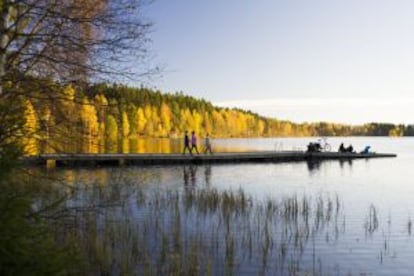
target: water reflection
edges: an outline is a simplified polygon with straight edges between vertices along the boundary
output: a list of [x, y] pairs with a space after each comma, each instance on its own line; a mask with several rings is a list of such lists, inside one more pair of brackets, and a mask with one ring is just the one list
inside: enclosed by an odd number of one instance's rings
[[183, 168], [183, 174], [184, 186], [186, 187], [190, 187], [188, 186], [194, 187], [196, 186], [197, 178], [197, 168], [199, 168], [195, 165], [191, 165], [187, 166], [185, 165], [181, 168]]
[[[182, 138], [133, 138], [129, 139], [123, 138], [122, 140], [112, 139], [108, 139], [104, 142], [100, 140], [95, 142], [86, 140], [87, 141], [80, 141], [81, 145], [70, 143], [63, 151], [69, 153], [75, 152], [96, 153], [174, 153], [181, 153], [183, 150], [183, 143]], [[220, 152], [247, 151], [258, 150], [251, 147], [237, 146], [230, 143], [222, 143], [224, 139], [216, 139], [212, 141], [214, 150]], [[52, 152], [51, 148], [42, 147], [43, 151]]]
[[[99, 241], [100, 248], [90, 247], [92, 254], [103, 260], [107, 259], [111, 265], [103, 263], [94, 267], [94, 272], [120, 273], [125, 274], [133, 273], [144, 274], [147, 269], [153, 274], [166, 275], [184, 274], [189, 275], [210, 274], [214, 275], [265, 274], [293, 274], [311, 270], [315, 275], [321, 273], [317, 267], [312, 267], [311, 263], [301, 261], [304, 255], [308, 254], [314, 240], [320, 236], [327, 236], [332, 231], [339, 228], [337, 223], [342, 215], [341, 208], [330, 198], [322, 196], [316, 199], [291, 197], [280, 201], [270, 200], [263, 202], [256, 202], [242, 191], [236, 192], [227, 191], [221, 192], [214, 189], [189, 189], [183, 194], [172, 191], [139, 194], [137, 203], [130, 201], [131, 206], [119, 210], [102, 209], [99, 225], [85, 218], [84, 223], [91, 224], [88, 228], [101, 230], [83, 233], [83, 244], [89, 246]], [[131, 219], [130, 209], [137, 210], [135, 216], [140, 218], [136, 221]], [[191, 182], [191, 168], [187, 169], [190, 184]], [[144, 255], [147, 261], [142, 261]]]
[[205, 182], [207, 187], [210, 187], [211, 185], [211, 177], [212, 171], [211, 166], [212, 165], [208, 164], [206, 166], [205, 164], [204, 170]]
[[[294, 192], [257, 199], [242, 190], [217, 188], [217, 181], [223, 181], [221, 171], [234, 178], [228, 166], [205, 166], [187, 165], [180, 166], [145, 168], [138, 167], [73, 170], [57, 170], [51, 173], [59, 174], [72, 188], [73, 193], [66, 202], [66, 207], [72, 210], [81, 244], [90, 255], [89, 262], [93, 264], [91, 274], [156, 274], [161, 275], [188, 274], [234, 275], [245, 274], [278, 275], [301, 274], [321, 275], [377, 272], [375, 264], [388, 265], [397, 259], [398, 240], [403, 234], [407, 242], [411, 242], [411, 221], [409, 217], [402, 223], [398, 222], [391, 227], [391, 218], [381, 216], [378, 207], [368, 201], [358, 213], [354, 212], [353, 206], [345, 205], [340, 195], [335, 193], [299, 194]], [[324, 164], [338, 169], [337, 161], [307, 165], [310, 172], [318, 171]], [[343, 162], [342, 166], [347, 169], [353, 163]], [[361, 267], [349, 266], [356, 261]], [[83, 212], [95, 207], [96, 212]], [[249, 165], [242, 165], [244, 171]], [[302, 163], [296, 168], [304, 168]], [[170, 183], [176, 183], [176, 189]]]
[[[75, 237], [80, 238], [82, 246], [89, 255], [88, 263], [92, 263], [91, 275], [108, 274], [157, 275], [188, 274], [221, 275], [225, 274], [264, 275], [378, 275], [411, 274], [414, 268], [412, 261], [414, 257], [412, 227], [412, 197], [414, 190], [412, 183], [413, 139], [392, 140], [379, 150], [380, 140], [375, 140], [377, 151], [395, 151], [402, 155], [395, 159], [356, 160], [352, 162], [336, 160], [309, 164], [303, 162], [283, 164], [246, 164], [199, 166], [193, 169], [189, 166], [166, 166], [113, 168], [80, 170], [54, 170], [47, 173], [66, 174], [68, 190], [57, 184], [59, 192], [74, 191], [65, 205], [73, 207], [73, 217], [77, 221]], [[159, 150], [158, 146], [147, 146], [137, 140], [130, 143], [130, 151]], [[251, 148], [273, 150], [274, 143], [270, 140], [254, 141]], [[83, 210], [95, 207], [98, 211], [85, 214]], [[180, 152], [181, 139], [177, 139], [177, 149], [170, 150]], [[372, 145], [374, 137], [361, 139], [361, 145], [368, 139]], [[398, 148], [400, 142], [407, 147]], [[360, 138], [351, 142], [356, 145]], [[245, 191], [239, 193], [240, 186]]]
[[[321, 169], [322, 164], [330, 164], [338, 162], [341, 169], [342, 170], [347, 169], [351, 169], [353, 164], [353, 160], [351, 159], [342, 159], [338, 160], [322, 160], [324, 161], [318, 160], [310, 160], [306, 161], [307, 169], [308, 167], [309, 172], [313, 172], [317, 171]], [[369, 160], [366, 160], [366, 162], [369, 162]]]
[[123, 146], [120, 152], [125, 153], [180, 153], [182, 150], [182, 146], [181, 139], [159, 138], [135, 138], [133, 139], [125, 139], [121, 142], [123, 142]]
[[198, 182], [202, 180], [202, 173], [198, 174], [198, 170], [203, 170], [204, 176], [204, 182], [207, 188], [211, 186], [211, 182], [212, 166], [209, 164], [207, 164], [202, 166], [196, 165], [183, 165], [182, 167], [182, 171], [184, 187], [196, 187]]
[[310, 173], [313, 173], [311, 172], [316, 171], [320, 169], [322, 161], [316, 160], [312, 160], [305, 162], [307, 163], [307, 167]]
[[[346, 164], [347, 168], [351, 168], [353, 164], [353, 160], [352, 159], [344, 160], [340, 159], [339, 161], [340, 167], [342, 169], [344, 169]], [[367, 160], [368, 162], [368, 159]]]
[[[328, 167], [332, 168], [331, 164], [334, 164], [338, 163], [341, 170], [342, 171], [351, 170], [353, 165], [353, 160], [349, 159], [342, 159], [338, 160], [310, 160], [306, 161], [307, 168], [309, 172], [310, 176], [315, 174], [323, 168], [321, 167]], [[366, 160], [367, 163], [370, 160]]]
[[[124, 138], [120, 140], [114, 138], [112, 139], [106, 139], [105, 141], [99, 140], [94, 141], [88, 140], [80, 140], [79, 143], [67, 143], [64, 148], [58, 147], [54, 147], [62, 152], [71, 153], [83, 152], [84, 153], [126, 153], [124, 154], [133, 153], [178, 153], [182, 151], [182, 143], [181, 139], [165, 138], [132, 138], [130, 139]], [[49, 145], [42, 145], [41, 148], [42, 152], [49, 153], [54, 151], [52, 146], [48, 144]]]

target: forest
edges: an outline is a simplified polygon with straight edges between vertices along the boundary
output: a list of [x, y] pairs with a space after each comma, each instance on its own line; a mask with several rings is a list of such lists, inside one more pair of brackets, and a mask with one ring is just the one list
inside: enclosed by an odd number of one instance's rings
[[125, 152], [123, 141], [141, 138], [179, 138], [185, 130], [194, 131], [201, 137], [208, 134], [214, 138], [245, 137], [295, 137], [318, 136], [410, 136], [414, 135], [414, 127], [410, 126], [381, 123], [369, 123], [358, 126], [354, 126], [325, 122], [295, 123], [274, 118], [267, 118], [246, 110], [216, 107], [211, 103], [203, 99], [198, 99], [181, 93], [165, 93], [143, 87], [135, 88], [124, 85], [100, 83], [88, 86], [82, 89], [69, 85], [61, 86], [55, 85], [54, 98], [36, 97], [36, 92], [32, 92], [30, 98], [21, 99], [24, 104], [24, 136], [25, 152], [30, 155], [48, 152]]

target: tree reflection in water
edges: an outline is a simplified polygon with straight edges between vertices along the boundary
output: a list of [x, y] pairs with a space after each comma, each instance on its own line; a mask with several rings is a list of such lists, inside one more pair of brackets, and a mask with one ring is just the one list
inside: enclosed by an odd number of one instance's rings
[[315, 198], [294, 196], [277, 201], [269, 200], [258, 201], [241, 191], [219, 191], [211, 188], [195, 189], [195, 180], [196, 169], [191, 167], [183, 168], [184, 182], [188, 185], [184, 192], [165, 190], [152, 191], [147, 193], [135, 192], [136, 200], [115, 208], [104, 208], [93, 217], [91, 215], [78, 217], [84, 227], [78, 229], [82, 242], [90, 256], [91, 272], [95, 273], [126, 274], [179, 274], [192, 275], [199, 274], [228, 275], [244, 273], [263, 274], [294, 274], [300, 271], [318, 273], [318, 267], [303, 255], [311, 252], [315, 255], [314, 241], [322, 236], [337, 238], [342, 230], [342, 207], [338, 198], [323, 196]]
[[[320, 194], [309, 196], [290, 195], [277, 199], [262, 199], [254, 198], [242, 190], [218, 190], [211, 185], [212, 167], [191, 165], [161, 170], [140, 168], [138, 178], [136, 169], [126, 167], [122, 170], [96, 169], [92, 178], [90, 172], [70, 174], [65, 172], [67, 183], [73, 186], [71, 198], [66, 201], [66, 206], [75, 219], [73, 228], [82, 250], [88, 257], [89, 269], [86, 274], [121, 274], [136, 275], [149, 274], [186, 275], [205, 274], [209, 275], [254, 274], [270, 275], [305, 274], [317, 275], [336, 273], [353, 271], [353, 267], [334, 267], [327, 251], [334, 250], [347, 239], [345, 215], [345, 207], [338, 195]], [[359, 223], [361, 236], [369, 242], [379, 233], [383, 233], [383, 243], [372, 251], [381, 264], [385, 258], [393, 258], [396, 252], [392, 248], [391, 229], [384, 231], [380, 222], [381, 217], [375, 205], [368, 205], [365, 219]], [[147, 179], [159, 183], [176, 181], [177, 187], [147, 185]], [[411, 232], [411, 218], [404, 226], [408, 237]], [[125, 171], [135, 173], [128, 176]], [[93, 212], [78, 211], [87, 209]]]

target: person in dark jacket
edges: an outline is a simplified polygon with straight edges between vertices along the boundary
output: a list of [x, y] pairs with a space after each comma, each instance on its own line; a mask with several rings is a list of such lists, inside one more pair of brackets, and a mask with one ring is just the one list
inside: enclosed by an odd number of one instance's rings
[[192, 149], [190, 147], [190, 140], [188, 135], [188, 131], [185, 131], [184, 140], [184, 147], [182, 155], [183, 154], [184, 155], [187, 148], [188, 150], [191, 155], [192, 153]]

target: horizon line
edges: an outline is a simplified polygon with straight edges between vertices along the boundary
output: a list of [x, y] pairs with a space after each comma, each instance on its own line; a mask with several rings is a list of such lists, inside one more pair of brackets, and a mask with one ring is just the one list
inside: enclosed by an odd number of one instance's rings
[[414, 102], [414, 98], [369, 98], [367, 97], [355, 98], [288, 98], [274, 98], [251, 100], [243, 99], [213, 102], [214, 105], [221, 107], [238, 108], [254, 112], [266, 117], [275, 118], [292, 122], [299, 123], [325, 122], [352, 125], [362, 125], [372, 123], [379, 123], [399, 125], [400, 124], [409, 125], [413, 125], [414, 121], [409, 115]]

